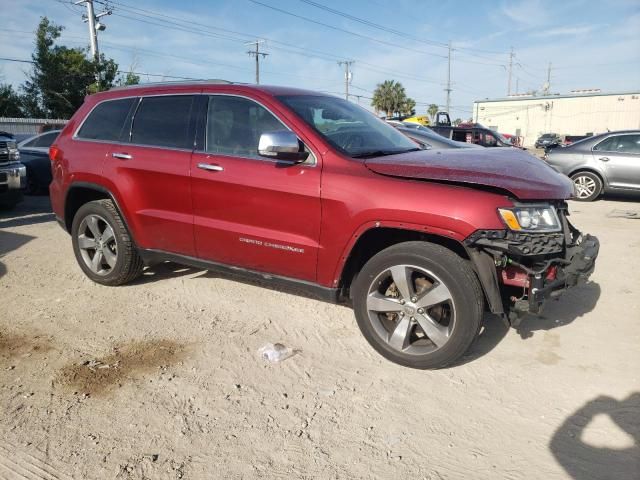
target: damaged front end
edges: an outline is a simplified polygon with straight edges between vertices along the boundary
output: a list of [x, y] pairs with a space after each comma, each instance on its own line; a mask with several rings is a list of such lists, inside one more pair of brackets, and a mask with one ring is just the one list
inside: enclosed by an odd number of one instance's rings
[[[513, 326], [517, 326], [526, 313], [539, 314], [545, 301], [549, 298], [558, 296], [567, 289], [587, 280], [593, 271], [599, 248], [599, 243], [596, 237], [579, 232], [567, 219], [568, 211], [566, 201], [551, 205], [514, 207], [513, 214], [508, 210], [499, 211], [507, 227], [503, 230], [478, 230], [465, 240], [465, 246], [473, 263], [486, 295], [491, 312], [501, 315]], [[523, 228], [521, 224], [530, 225], [530, 214], [523, 214], [532, 210], [538, 214], [539, 222], [543, 226], [539, 230]], [[524, 213], [517, 208], [523, 208]]]

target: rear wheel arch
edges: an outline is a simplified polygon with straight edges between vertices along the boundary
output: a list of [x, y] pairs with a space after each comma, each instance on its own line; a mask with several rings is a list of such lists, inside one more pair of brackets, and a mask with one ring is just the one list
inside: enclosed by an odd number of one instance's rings
[[383, 250], [397, 244], [415, 241], [421, 241], [442, 246], [452, 251], [463, 259], [470, 260], [467, 251], [461, 243], [449, 237], [407, 229], [383, 227], [372, 227], [361, 234], [350, 250], [340, 274], [338, 287], [345, 298], [349, 298], [349, 290], [356, 276], [368, 260]]
[[74, 217], [79, 209], [86, 203], [97, 200], [112, 200], [127, 229], [131, 236], [131, 232], [126, 218], [117, 200], [111, 191], [102, 185], [86, 182], [76, 182], [69, 187], [66, 195], [64, 209], [64, 221], [67, 232], [71, 232]]

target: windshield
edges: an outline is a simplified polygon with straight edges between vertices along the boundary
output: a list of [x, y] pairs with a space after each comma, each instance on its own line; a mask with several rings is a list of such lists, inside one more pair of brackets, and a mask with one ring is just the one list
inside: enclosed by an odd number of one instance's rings
[[303, 120], [339, 151], [354, 158], [387, 155], [417, 150], [416, 144], [395, 129], [366, 110], [350, 102], [336, 97], [308, 95], [293, 95], [291, 96], [281, 96], [277, 98], [290, 108]]

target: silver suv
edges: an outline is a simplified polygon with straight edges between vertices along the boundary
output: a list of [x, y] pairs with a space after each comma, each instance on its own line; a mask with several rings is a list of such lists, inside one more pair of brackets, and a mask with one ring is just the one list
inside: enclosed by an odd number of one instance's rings
[[582, 201], [592, 201], [604, 192], [640, 192], [640, 130], [611, 132], [591, 137], [577, 142], [567, 147], [556, 148], [545, 155], [544, 159], [556, 170], [568, 176], [574, 181], [576, 188], [576, 199]]

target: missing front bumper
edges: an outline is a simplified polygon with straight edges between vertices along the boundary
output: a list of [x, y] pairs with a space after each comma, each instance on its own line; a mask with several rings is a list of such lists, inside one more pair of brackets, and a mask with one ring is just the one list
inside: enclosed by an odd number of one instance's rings
[[[508, 238], [502, 233], [482, 231], [470, 237], [466, 245], [485, 293], [490, 311], [500, 315], [513, 326], [517, 326], [526, 313], [539, 314], [546, 300], [560, 295], [568, 289], [586, 281], [593, 272], [599, 249], [599, 242], [596, 237], [578, 232], [565, 218], [563, 233], [547, 237], [531, 238]], [[506, 279], [505, 271], [516, 272], [517, 278], [513, 280]], [[531, 253], [523, 256], [525, 244]]]
[[531, 284], [528, 301], [528, 311], [532, 313], [538, 313], [545, 300], [551, 297], [558, 296], [566, 290], [579, 284], [586, 282], [595, 269], [595, 262], [599, 252], [599, 242], [597, 238], [588, 234], [581, 237], [578, 244], [568, 249], [569, 258], [568, 263], [557, 268], [554, 280], [547, 281], [540, 275], [532, 275]]

